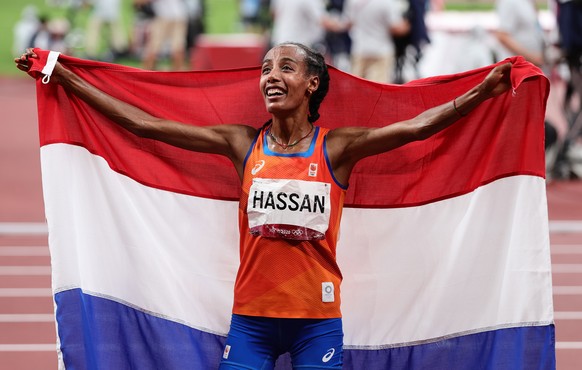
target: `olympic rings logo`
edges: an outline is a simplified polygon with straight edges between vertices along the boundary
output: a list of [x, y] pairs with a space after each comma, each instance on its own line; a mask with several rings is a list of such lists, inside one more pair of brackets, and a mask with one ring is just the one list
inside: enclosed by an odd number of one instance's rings
[[302, 229], [296, 229], [292, 230], [292, 235], [295, 236], [302, 236], [304, 232], [303, 231]]

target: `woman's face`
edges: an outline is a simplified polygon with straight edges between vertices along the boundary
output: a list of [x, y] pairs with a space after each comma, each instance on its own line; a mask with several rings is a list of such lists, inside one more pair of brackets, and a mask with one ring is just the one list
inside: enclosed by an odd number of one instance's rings
[[263, 95], [267, 111], [272, 114], [287, 115], [296, 111], [303, 106], [308, 111], [309, 98], [312, 92], [317, 88], [319, 81], [318, 76], [308, 76], [305, 60], [305, 52], [299, 47], [292, 45], [282, 45], [271, 49], [265, 56], [262, 65], [260, 83], [260, 88]]

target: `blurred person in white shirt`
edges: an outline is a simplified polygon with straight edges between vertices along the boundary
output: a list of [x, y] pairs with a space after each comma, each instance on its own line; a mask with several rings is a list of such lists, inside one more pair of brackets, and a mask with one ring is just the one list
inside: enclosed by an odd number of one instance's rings
[[286, 42], [297, 42], [306, 45], [315, 49], [326, 56], [325, 43], [325, 30], [334, 26], [335, 22], [327, 14], [324, 1], [320, 0], [271, 0], [271, 11], [273, 19], [273, 27], [271, 37], [271, 45], [277, 45]]
[[31, 41], [34, 35], [38, 30], [41, 24], [39, 19], [37, 7], [29, 5], [22, 10], [21, 17], [14, 27], [13, 32], [14, 33], [13, 50], [13, 54], [19, 54], [27, 48], [32, 46]]
[[102, 40], [104, 35], [108, 35], [108, 50], [112, 55], [113, 59], [127, 51], [128, 45], [128, 39], [126, 30], [121, 15], [121, 0], [90, 0], [89, 2], [92, 6], [92, 10], [87, 23], [86, 40], [85, 50], [88, 58], [95, 59], [99, 59]]
[[366, 79], [383, 83], [393, 82], [393, 78], [395, 66], [395, 49], [393, 35], [406, 35], [410, 30], [410, 25], [404, 18], [405, 9], [402, 2], [395, 0], [347, 0], [344, 10], [352, 42], [351, 52], [352, 66], [352, 73]]
[[544, 60], [545, 38], [539, 21], [535, 2], [532, 0], [496, 0], [496, 9], [499, 21], [499, 25], [496, 35], [502, 47], [497, 58], [500, 60], [513, 55], [520, 55], [530, 62], [538, 66], [543, 66]]
[[142, 63], [144, 69], [152, 70], [156, 68], [156, 63], [165, 45], [168, 45], [171, 63], [170, 69], [176, 71], [183, 70], [185, 66], [188, 19], [188, 7], [184, 0], [153, 0], [152, 6], [155, 15], [151, 23], [149, 37], [145, 47]]

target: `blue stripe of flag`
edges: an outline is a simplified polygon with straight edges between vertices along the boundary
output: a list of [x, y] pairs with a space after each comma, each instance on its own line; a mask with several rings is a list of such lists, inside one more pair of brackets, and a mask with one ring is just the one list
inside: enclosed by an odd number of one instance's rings
[[[55, 294], [58, 331], [66, 370], [87, 369], [99, 369], [182, 370], [187, 369], [204, 370], [217, 369], [223, 350], [225, 337], [192, 328], [186, 325], [152, 315], [111, 300], [86, 294], [79, 289], [72, 289]], [[349, 349], [344, 352], [344, 369], [389, 370], [413, 370], [417, 369], [444, 370], [464, 369], [471, 370], [555, 370], [555, 332], [554, 325], [500, 329], [462, 336], [425, 344], [376, 350], [360, 349]], [[291, 369], [289, 356], [282, 356], [277, 364], [277, 369]]]

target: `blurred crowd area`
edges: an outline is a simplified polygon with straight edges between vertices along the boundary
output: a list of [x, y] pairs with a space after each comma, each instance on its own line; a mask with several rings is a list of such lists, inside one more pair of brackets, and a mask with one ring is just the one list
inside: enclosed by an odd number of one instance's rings
[[[18, 54], [27, 47], [40, 47], [84, 58], [112, 62], [132, 62], [145, 69], [186, 70], [241, 67], [259, 65], [264, 54], [271, 46], [287, 41], [300, 42], [316, 49], [326, 56], [328, 63], [342, 70], [373, 81], [400, 84], [418, 78], [459, 72], [492, 64], [512, 55], [520, 55], [541, 68], [552, 84], [546, 119], [546, 157], [549, 179], [582, 178], [582, 118], [581, 109], [582, 0], [465, 0], [469, 4], [490, 4], [490, 11], [448, 12], [446, 0], [239, 0], [232, 5], [238, 7], [238, 18], [232, 28], [236, 33], [227, 35], [211, 35], [206, 32], [206, 14], [210, 0], [45, 0], [49, 6], [65, 9], [65, 16], [53, 18], [41, 13], [33, 6], [23, 6], [22, 15], [14, 30], [14, 53]], [[131, 1], [131, 15], [124, 17], [121, 9]]]

